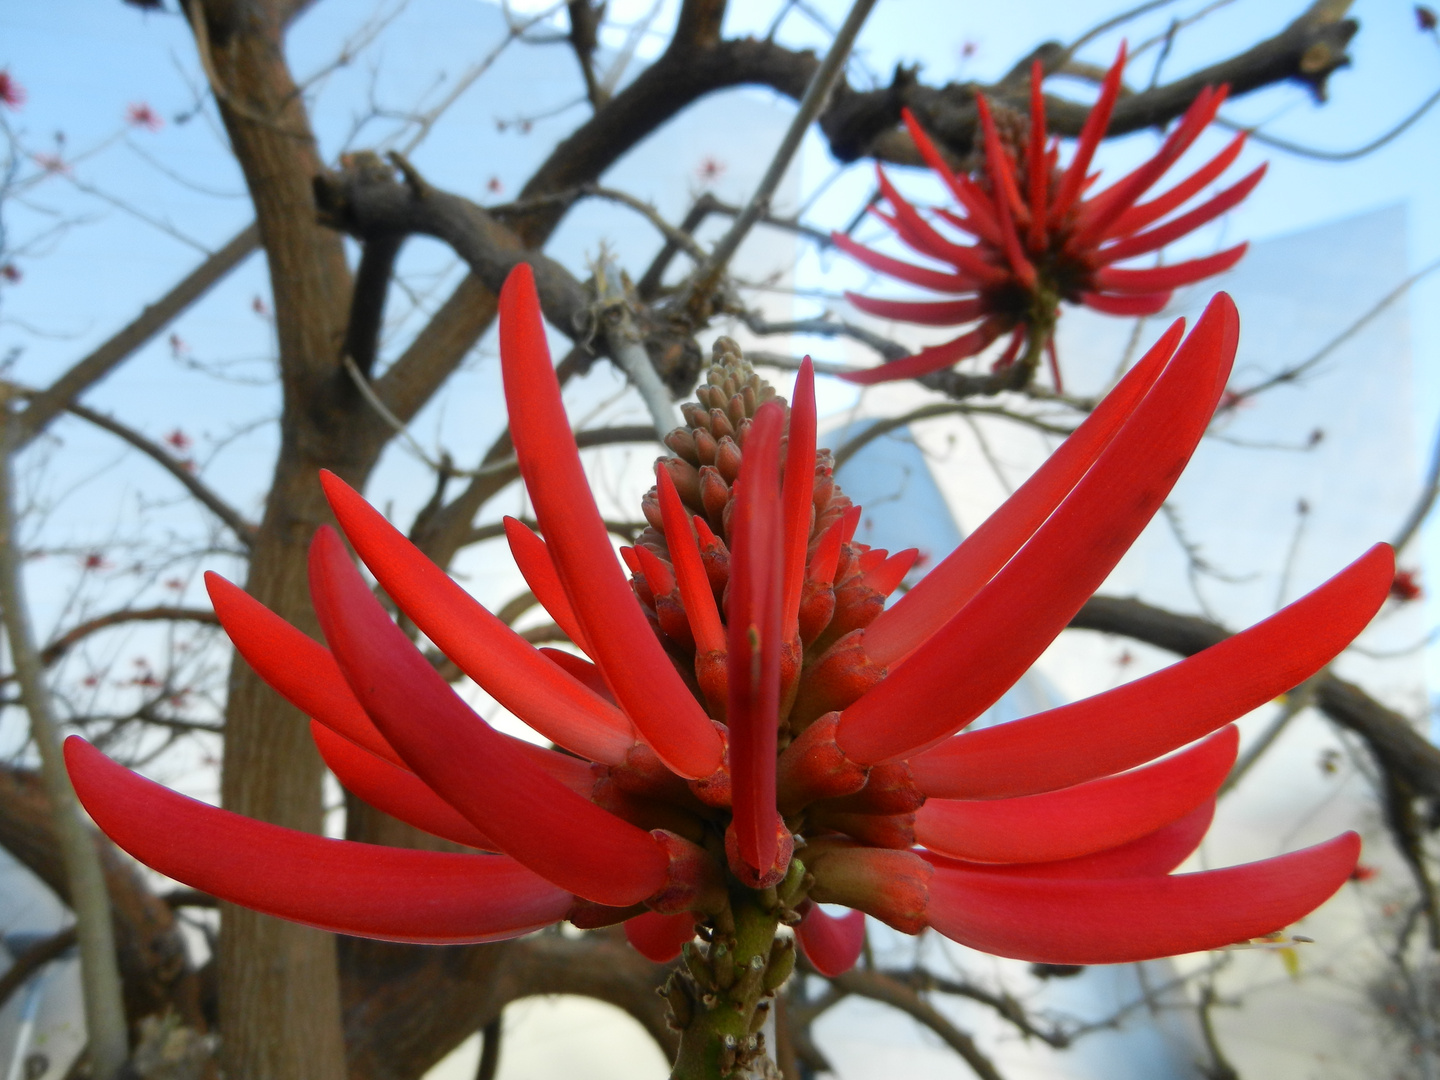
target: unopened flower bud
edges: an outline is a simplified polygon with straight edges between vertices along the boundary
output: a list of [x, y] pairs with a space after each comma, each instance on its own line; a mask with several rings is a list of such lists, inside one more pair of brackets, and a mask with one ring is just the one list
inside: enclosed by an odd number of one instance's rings
[[811, 842], [807, 849], [806, 866], [815, 877], [809, 895], [815, 902], [839, 904], [865, 912], [903, 933], [914, 934], [925, 928], [929, 883], [933, 870], [929, 863], [910, 851], [874, 848], [843, 839], [826, 837]]

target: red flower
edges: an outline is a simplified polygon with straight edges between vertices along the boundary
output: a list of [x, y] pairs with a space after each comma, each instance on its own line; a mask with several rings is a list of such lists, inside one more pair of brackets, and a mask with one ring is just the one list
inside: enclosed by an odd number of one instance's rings
[[190, 448], [193, 443], [192, 438], [180, 428], [176, 428], [164, 437], [164, 442], [177, 452], [182, 453]]
[[1419, 581], [1419, 571], [1414, 569], [1397, 569], [1390, 587], [1390, 595], [1402, 603], [1413, 601], [1423, 597], [1423, 590]]
[[979, 324], [957, 338], [871, 370], [844, 377], [861, 384], [916, 377], [948, 367], [1009, 334], [1009, 340], [993, 366], [998, 371], [1020, 360], [1031, 371], [1046, 350], [1057, 389], [1061, 383], [1053, 345], [1053, 329], [1061, 300], [1118, 316], [1154, 315], [1167, 304], [1174, 289], [1230, 269], [1246, 251], [1245, 243], [1207, 257], [1161, 267], [1131, 268], [1113, 265], [1150, 253], [1204, 225], [1243, 200], [1264, 175], [1265, 165], [1186, 213], [1156, 224], [1189, 201], [1234, 162], [1246, 139], [1241, 133], [1219, 155], [1168, 191], [1143, 204], [1138, 202], [1203, 132], [1226, 97], [1226, 88], [1204, 88], [1152, 159], [1098, 194], [1086, 196], [1093, 156], [1107, 128], [1120, 88], [1126, 53], [1123, 46], [1084, 125], [1069, 166], [1058, 168], [1058, 140], [1047, 141], [1041, 64], [1032, 67], [1030, 128], [1021, 148], [1003, 142], [985, 97], [977, 97], [986, 169], [977, 177], [954, 173], [908, 109], [903, 117], [920, 153], [957, 199], [961, 213], [937, 208], [940, 220], [976, 241], [970, 245], [953, 242], [898, 193], [877, 165], [880, 190], [891, 211], [873, 210], [914, 252], [949, 266], [948, 271], [921, 267], [874, 251], [837, 232], [833, 242], [867, 267], [924, 289], [958, 298], [939, 302], [879, 300], [846, 293], [855, 307], [877, 316], [932, 326]]
[[[816, 452], [813, 374], [805, 365], [790, 410], [734, 355], [712, 370], [642, 505], [651, 526], [625, 554], [634, 574], [627, 583], [588, 488], [551, 363], [530, 270], [520, 266], [501, 292], [500, 348], [515, 452], [544, 537], [509, 521], [511, 547], [530, 587], [587, 658], [531, 646], [477, 603], [336, 476], [323, 476], [332, 507], [353, 549], [415, 626], [500, 703], [569, 755], [496, 732], [462, 701], [376, 600], [336, 531], [321, 528], [311, 550], [311, 590], [327, 649], [220, 578], [207, 578], [216, 611], [237, 649], [267, 682], [307, 714], [320, 752], [347, 788], [383, 811], [479, 852], [444, 854], [363, 845], [292, 832], [191, 801], [116, 766], [76, 737], [66, 745], [72, 778], [85, 807], [113, 840], [162, 873], [239, 904], [334, 931], [396, 940], [450, 942], [508, 938], [564, 918], [586, 927], [625, 921], [632, 942], [657, 960], [673, 957], [703, 923], [710, 941], [751, 949], [725, 961], [783, 978], [788, 944], [772, 939], [778, 921], [799, 922], [798, 941], [822, 972], [853, 964], [864, 935], [859, 914], [832, 920], [816, 904], [838, 903], [913, 934], [928, 926], [968, 946], [1055, 965], [1118, 962], [1211, 948], [1267, 934], [1304, 916], [1345, 883], [1360, 850], [1353, 833], [1274, 860], [1171, 877], [1203, 836], [1238, 743], [1232, 720], [1307, 678], [1347, 645], [1385, 600], [1394, 558], [1383, 544], [1311, 594], [1225, 643], [1096, 697], [974, 733], [959, 733], [1012, 685], [1057, 635], [1156, 512], [1207, 426], [1234, 355], [1239, 325], [1229, 298], [1217, 297], [1186, 341], [1175, 325], [1029, 481], [1003, 507], [891, 608], [883, 605], [914, 560], [853, 541], [859, 513], [835, 486], [828, 454]], [[712, 1007], [696, 992], [682, 1027]]]
[[24, 87], [11, 74], [8, 69], [0, 68], [0, 103], [12, 110], [19, 110], [26, 102], [28, 95]]
[[126, 122], [133, 127], [142, 128], [152, 132], [159, 131], [164, 125], [164, 121], [147, 103], [131, 103], [126, 110]]
[[22, 272], [15, 264], [7, 262], [0, 266], [0, 277], [12, 284], [20, 282], [23, 276]]

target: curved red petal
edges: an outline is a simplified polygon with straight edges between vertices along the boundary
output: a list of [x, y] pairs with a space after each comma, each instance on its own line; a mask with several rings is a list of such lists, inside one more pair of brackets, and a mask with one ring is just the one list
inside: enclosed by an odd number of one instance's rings
[[939, 271], [917, 266], [875, 251], [838, 232], [833, 232], [831, 238], [836, 246], [857, 261], [875, 271], [919, 287], [942, 293], [969, 293], [975, 291], [976, 284], [973, 278], [967, 275]]
[[983, 350], [1007, 329], [1006, 321], [997, 317], [991, 317], [969, 332], [947, 343], [926, 348], [913, 355], [885, 363], [877, 367], [841, 374], [844, 380], [855, 384], [866, 385], [919, 377], [948, 367]]
[[798, 374], [789, 413], [782, 494], [783, 512], [784, 572], [782, 632], [788, 642], [798, 635], [798, 616], [806, 567], [806, 558], [814, 514], [813, 497], [816, 457], [817, 419], [813, 362], [806, 355]]
[[963, 222], [953, 217], [948, 218], [960, 228], [997, 246], [1001, 243], [999, 226], [990, 197], [966, 175], [954, 173], [945, 162], [937, 147], [925, 132], [909, 108], [903, 108], [902, 118], [923, 160], [939, 176], [968, 214], [968, 220]]
[[695, 937], [695, 916], [693, 912], [685, 911], [670, 915], [649, 911], [624, 921], [623, 925], [626, 938], [635, 949], [648, 959], [656, 963], [669, 963], [679, 956], [684, 945]]
[[499, 846], [429, 788], [413, 773], [390, 763], [337, 734], [322, 724], [311, 721], [311, 734], [325, 764], [344, 788], [371, 806], [397, 819], [438, 837], [488, 851], [499, 851]]
[[1173, 294], [1170, 290], [1154, 293], [1145, 293], [1134, 295], [1118, 295], [1114, 296], [1101, 293], [1089, 292], [1080, 294], [1080, 303], [1104, 314], [1122, 317], [1144, 317], [1160, 313], [1171, 300]]
[[689, 515], [669, 473], [662, 465], [657, 465], [656, 472], [658, 493], [667, 545], [670, 552], [683, 606], [698, 650], [702, 652], [716, 652], [725, 649], [724, 630]]
[[971, 278], [975, 286], [1001, 284], [1009, 276], [1005, 270], [989, 261], [978, 246], [956, 244], [943, 236], [895, 189], [881, 167], [877, 163], [877, 177], [881, 193], [894, 209], [893, 217], [875, 211], [896, 233], [903, 242], [918, 254], [951, 264], [960, 275]]
[[796, 939], [806, 957], [817, 972], [826, 977], [835, 977], [851, 969], [858, 960], [864, 948], [866, 934], [863, 912], [852, 910], [837, 918], [826, 914], [819, 905], [812, 905], [795, 929]]
[[1237, 183], [1225, 189], [1194, 209], [1149, 231], [1126, 236], [1113, 245], [1100, 249], [1095, 257], [1103, 263], [1108, 264], [1155, 251], [1210, 222], [1243, 201], [1264, 176], [1269, 165], [1264, 163]]
[[1127, 844], [1078, 858], [1046, 863], [996, 864], [966, 863], [927, 852], [920, 852], [932, 865], [972, 871], [1033, 878], [1046, 877], [1107, 879], [1140, 876], [1156, 876], [1170, 873], [1198, 848], [1213, 819], [1216, 801], [1212, 798], [1178, 820]]
[[779, 403], [769, 402], [758, 408], [746, 439], [740, 474], [736, 481], [729, 583], [726, 609], [729, 759], [732, 782], [733, 828], [740, 857], [751, 867], [762, 872], [774, 866], [778, 853], [775, 788], [780, 672], [783, 625], [784, 553], [779, 451], [783, 412]]
[[635, 741], [630, 724], [616, 707], [548, 662], [534, 647], [480, 604], [379, 514], [359, 494], [333, 474], [323, 470], [321, 480], [330, 505], [355, 550], [391, 598], [433, 643], [501, 704], [551, 741], [594, 760], [617, 765]]
[[1230, 269], [1243, 257], [1249, 244], [1243, 243], [1210, 256], [1160, 267], [1137, 269], [1106, 267], [1094, 273], [1094, 283], [1098, 291], [1134, 294], [1170, 290], [1202, 280]]
[[1008, 689], [1044, 650], [1116, 564], [1165, 499], [1207, 427], [1233, 361], [1238, 338], [1238, 317], [1231, 299], [1219, 293], [1165, 369], [1088, 472], [1025, 545], [965, 607], [913, 653], [905, 663], [843, 712], [836, 741], [851, 759], [862, 764], [877, 764], [934, 744], [969, 723]]
[[1041, 251], [1047, 246], [1047, 197], [1050, 180], [1050, 171], [1046, 146], [1046, 116], [1043, 92], [1044, 66], [1040, 60], [1032, 62], [1030, 86], [1030, 131], [1026, 159], [1030, 221], [1027, 239], [1031, 251]]
[[330, 931], [385, 940], [431, 943], [482, 942], [518, 936], [564, 918], [575, 898], [504, 855], [434, 853], [328, 839], [249, 819], [180, 795], [115, 764], [76, 736], [65, 744], [66, 762], [79, 799], [99, 827], [122, 848], [161, 874], [241, 906]]
[[1096, 102], [1087, 115], [1077, 143], [1075, 154], [1063, 175], [1049, 214], [1051, 227], [1059, 226], [1071, 210], [1084, 188], [1090, 164], [1102, 138], [1105, 134], [1119, 93], [1127, 54], [1126, 44], [1122, 41], [1116, 60], [1108, 70]]
[[1217, 90], [1208, 86], [1202, 89], [1155, 155], [1109, 188], [1096, 194], [1082, 209], [1082, 226], [1069, 242], [1073, 250], [1091, 246], [1099, 242], [1116, 220], [1178, 160], [1214, 118], [1229, 89], [1223, 86]]
[[1042, 794], [999, 800], [966, 800], [930, 799], [916, 812], [915, 837], [926, 848], [952, 858], [984, 863], [1038, 863], [1074, 859], [1132, 842], [1184, 817], [1212, 798], [1234, 763], [1239, 737], [1233, 724], [1186, 751], [1141, 769]]
[[1242, 131], [1218, 154], [1198, 170], [1166, 192], [1149, 202], [1137, 205], [1125, 211], [1106, 231], [1106, 236], [1121, 236], [1138, 231], [1181, 206], [1224, 172], [1238, 157], [1249, 135]]
[[218, 618], [239, 653], [266, 683], [307, 715], [356, 744], [402, 768], [408, 768], [398, 753], [391, 747], [358, 702], [328, 649], [265, 607], [234, 584], [212, 572], [205, 573], [205, 584]]
[[954, 798], [1005, 798], [1064, 788], [1143, 763], [1229, 723], [1309, 678], [1359, 634], [1385, 601], [1395, 565], [1392, 550], [1382, 543], [1321, 586], [1264, 621], [1178, 663], [1099, 695], [1008, 723], [956, 736], [908, 761], [918, 787], [929, 795]]
[[1184, 321], [1178, 319], [1073, 433], [1013, 495], [974, 532], [869, 626], [864, 637], [867, 655], [877, 664], [892, 665], [910, 653], [958, 612], [993, 577], [1055, 509], [1098, 458], [1169, 361], [1183, 335]]
[[1309, 914], [1342, 887], [1360, 854], [1359, 836], [1348, 833], [1315, 847], [1251, 864], [1191, 874], [1106, 880], [1043, 878], [968, 872], [937, 866], [931, 881], [927, 914], [930, 926], [953, 940], [992, 954], [1041, 963], [1092, 964], [1131, 962], [1221, 947], [1274, 932]]
[[311, 594], [322, 626], [340, 668], [379, 729], [426, 784], [521, 863], [570, 892], [601, 904], [626, 907], [655, 893], [665, 882], [669, 861], [652, 836], [596, 806], [535, 765], [524, 752], [474, 714], [385, 613], [350, 560], [337, 533], [323, 526], [312, 541], [310, 566]]
[[587, 655], [591, 655], [584, 632], [574, 614], [543, 539], [523, 523], [506, 515], [502, 520], [509, 548], [522, 576], [541, 605], [571, 641]]
[[532, 271], [522, 263], [508, 277], [500, 296], [500, 339], [505, 391], [517, 459], [552, 559], [596, 660], [620, 705], [642, 737], [671, 770], [687, 778], [710, 776], [722, 765], [723, 748], [713, 724], [688, 689], [650, 627], [614, 555], [607, 532], [587, 483], [551, 362]]
[[1009, 156], [1002, 146], [985, 97], [979, 94], [975, 100], [982, 124], [987, 168], [994, 188], [1001, 194], [994, 200], [1000, 225], [1002, 245], [1015, 276], [1026, 289], [1033, 291], [1037, 286], [1037, 272], [1025, 254], [1020, 241], [1016, 219], [1024, 206], [1017, 189]]
[[986, 314], [989, 304], [984, 298], [977, 297], [955, 301], [925, 302], [900, 301], [870, 298], [848, 291], [845, 299], [859, 310], [877, 317], [930, 326], [957, 326], [972, 322]]

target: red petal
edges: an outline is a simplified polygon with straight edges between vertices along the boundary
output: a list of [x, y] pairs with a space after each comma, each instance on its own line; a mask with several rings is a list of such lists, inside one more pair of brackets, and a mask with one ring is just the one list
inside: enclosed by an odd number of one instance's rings
[[777, 748], [784, 564], [781, 495], [779, 481], [779, 444], [784, 415], [778, 403], [767, 403], [758, 409], [746, 439], [731, 528], [732, 544], [726, 618], [728, 641], [727, 677], [728, 685], [727, 721], [730, 747], [734, 832], [740, 857], [749, 866], [761, 872], [771, 869], [777, 857], [775, 777]]
[[837, 919], [824, 912], [819, 905], [812, 905], [795, 929], [796, 939], [810, 964], [823, 976], [834, 977], [850, 970], [858, 960], [864, 948], [866, 933], [863, 913], [853, 909]]
[[1239, 182], [1224, 190], [1194, 209], [1150, 231], [1126, 236], [1113, 245], [1099, 250], [1096, 257], [1107, 264], [1155, 251], [1199, 228], [1243, 201], [1264, 176], [1268, 165], [1263, 164]]
[[591, 655], [583, 632], [572, 610], [543, 539], [517, 519], [507, 516], [502, 521], [509, 547], [522, 576], [540, 604], [572, 642], [588, 655]]
[[817, 417], [812, 360], [806, 355], [797, 378], [789, 413], [782, 500], [783, 504], [784, 578], [782, 631], [787, 641], [794, 639], [798, 633], [798, 615], [806, 567], [806, 557], [814, 513], [813, 496], [816, 455]]
[[1280, 857], [1230, 868], [1184, 875], [1100, 880], [1020, 877], [936, 868], [930, 885], [929, 924], [946, 937], [982, 951], [1032, 962], [1082, 964], [1131, 962], [1221, 947], [1277, 931], [1307, 915], [1337, 891], [1351, 873], [1361, 849], [1358, 835], [1348, 833], [1320, 845]]
[[909, 548], [885, 559], [879, 565], [867, 571], [862, 578], [861, 585], [887, 596], [897, 588], [919, 556], [919, 549]]
[[979, 297], [954, 301], [932, 302], [916, 302], [875, 299], [851, 292], [846, 292], [846, 299], [859, 310], [877, 317], [930, 326], [956, 326], [975, 321], [987, 312], [988, 302]]
[[312, 601], [340, 668], [380, 730], [427, 785], [520, 862], [570, 892], [604, 905], [627, 906], [654, 894], [664, 884], [669, 861], [651, 835], [609, 814], [534, 765], [527, 755], [478, 717], [457, 695], [384, 612], [349, 559], [338, 534], [323, 526], [312, 541], [310, 567]]
[[893, 666], [938, 630], [978, 592], [1042, 524], [1091, 467], [1159, 375], [1183, 336], [1184, 320], [1177, 320], [1099, 405], [1028, 480], [969, 537], [865, 630], [865, 653], [877, 664]]
[[438, 853], [392, 848], [324, 838], [249, 819], [176, 794], [112, 762], [76, 736], [65, 745], [67, 767], [79, 798], [101, 829], [123, 849], [162, 874], [223, 899], [265, 913], [331, 931], [387, 940], [433, 943], [479, 942], [514, 937], [565, 918], [573, 897], [505, 856]]
[[1169, 290], [1197, 282], [1230, 269], [1242, 258], [1249, 246], [1246, 242], [1207, 257], [1164, 266], [1142, 269], [1102, 268], [1094, 274], [1094, 283], [1098, 291], [1135, 294]]
[[989, 261], [980, 247], [972, 245], [957, 245], [940, 234], [892, 185], [881, 167], [877, 163], [877, 177], [881, 193], [893, 208], [894, 216], [890, 217], [876, 210], [876, 214], [894, 230], [903, 242], [918, 254], [952, 264], [958, 273], [972, 279], [975, 286], [999, 284], [1009, 277], [1005, 270]]
[[482, 606], [392, 526], [356, 492], [328, 470], [320, 477], [332, 509], [357, 553], [395, 603], [436, 646], [497, 701], [551, 741], [599, 762], [618, 764], [636, 740], [628, 721], [616, 708], [545, 659], [536, 649]]
[[975, 291], [976, 283], [970, 276], [933, 270], [917, 266], [875, 251], [858, 243], [842, 233], [834, 232], [831, 237], [834, 244], [857, 261], [875, 271], [908, 283], [937, 292], [946, 293], [968, 293]]
[[556, 568], [596, 660], [619, 703], [644, 739], [671, 770], [687, 778], [706, 777], [721, 767], [723, 749], [713, 724], [691, 694], [651, 629], [620, 568], [584, 474], [551, 362], [532, 272], [523, 262], [509, 275], [500, 298], [501, 358], [513, 441], [523, 477]]
[[1046, 199], [1051, 178], [1046, 147], [1046, 118], [1043, 91], [1044, 65], [1037, 59], [1032, 63], [1031, 85], [1030, 132], [1026, 167], [1029, 191], [1030, 225], [1028, 239], [1030, 250], [1036, 252], [1044, 250], [1047, 245], [1047, 214]]
[[1126, 44], [1122, 41], [1116, 60], [1107, 72], [1099, 97], [1087, 116], [1077, 143], [1075, 154], [1061, 179], [1054, 202], [1050, 209], [1049, 220], [1052, 227], [1061, 225], [1085, 186], [1086, 176], [1095, 152], [1106, 132], [1120, 88], [1126, 60]]
[[1108, 574], [1165, 499], [1207, 427], [1233, 361], [1239, 328], [1233, 301], [1219, 293], [1166, 368], [1089, 471], [1013, 559], [958, 613], [896, 670], [842, 714], [837, 742], [852, 761], [876, 765], [935, 743], [970, 722], [1009, 688], [1043, 651]]
[[311, 735], [326, 765], [345, 789], [376, 809], [435, 836], [480, 849], [495, 851], [500, 847], [429, 788], [413, 773], [390, 763], [340, 736], [318, 722], [311, 721]]
[[862, 385], [868, 385], [910, 378], [917, 378], [948, 367], [983, 350], [1007, 329], [1004, 319], [992, 316], [966, 334], [947, 343], [922, 349], [919, 353], [872, 368], [843, 374], [843, 380]]
[[1037, 273], [1025, 254], [1021, 245], [1013, 212], [1014, 208], [1022, 206], [1008, 156], [1001, 144], [985, 96], [976, 96], [976, 104], [983, 128], [987, 166], [993, 185], [1003, 196], [995, 199], [1000, 226], [1002, 245], [1012, 269], [1021, 284], [1032, 292], [1037, 286]]
[[1082, 304], [1102, 313], [1122, 317], [1141, 317], [1159, 314], [1169, 302], [1173, 294], [1170, 290], [1154, 293], [1146, 293], [1135, 295], [1110, 295], [1093, 292], [1082, 293], [1079, 298]]
[[963, 221], [952, 216], [947, 218], [966, 231], [997, 246], [1001, 244], [999, 225], [990, 197], [967, 176], [953, 172], [909, 109], [902, 109], [902, 118], [922, 158], [931, 169], [938, 174], [968, 214], [968, 220]]
[[656, 470], [658, 492], [666, 538], [683, 604], [698, 651], [715, 652], [725, 649], [724, 631], [690, 520], [669, 472], [658, 464]]
[[1393, 551], [1382, 543], [1324, 584], [1264, 621], [1178, 663], [1099, 695], [994, 727], [962, 734], [908, 761], [920, 790], [937, 797], [994, 799], [1055, 790], [1141, 764], [1227, 724], [1309, 678], [1359, 634], [1386, 599], [1394, 564]]
[[1079, 858], [1047, 863], [995, 864], [968, 863], [925, 852], [920, 852], [932, 865], [972, 871], [1033, 878], [1048, 877], [1108, 879], [1141, 876], [1156, 876], [1170, 873], [1197, 849], [1210, 825], [1216, 807], [1213, 797], [1182, 818], [1148, 835], [1120, 846]]
[[355, 697], [329, 650], [216, 573], [207, 572], [204, 579], [215, 611], [237, 651], [266, 683], [306, 714], [352, 742], [402, 768], [409, 768], [376, 728]]
[[1109, 188], [1093, 197], [1082, 211], [1083, 225], [1067, 244], [1074, 251], [1097, 244], [1116, 220], [1178, 160], [1213, 119], [1227, 95], [1227, 88], [1222, 86], [1218, 91], [1208, 87], [1203, 89], [1151, 159]]
[[1106, 236], [1120, 236], [1135, 232], [1178, 208], [1218, 177], [1237, 159], [1249, 133], [1242, 132], [1219, 154], [1186, 179], [1155, 199], [1128, 209], [1106, 231]]
[[695, 938], [695, 913], [687, 911], [666, 915], [650, 911], [624, 921], [624, 929], [627, 940], [642, 955], [656, 963], [669, 963], [679, 957], [684, 944]]
[[985, 801], [930, 799], [918, 810], [915, 823], [916, 837], [926, 848], [952, 858], [985, 863], [1037, 863], [1073, 859], [1129, 843], [1181, 818], [1212, 798], [1234, 763], [1239, 735], [1232, 725], [1182, 753], [1137, 770], [1046, 793], [1017, 798]]

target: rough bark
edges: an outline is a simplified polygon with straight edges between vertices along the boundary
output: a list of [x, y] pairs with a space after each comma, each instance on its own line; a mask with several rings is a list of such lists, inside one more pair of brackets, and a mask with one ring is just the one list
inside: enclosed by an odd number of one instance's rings
[[[284, 6], [255, 0], [208, 0], [201, 9], [193, 0], [190, 12], [199, 50], [254, 204], [274, 299], [283, 401], [281, 451], [260, 529], [256, 535], [246, 588], [266, 605], [310, 633], [317, 631], [305, 581], [305, 551], [314, 528], [329, 518], [316, 474], [325, 465], [359, 483], [370, 463], [349, 460], [345, 430], [358, 405], [353, 389], [341, 381], [338, 359], [350, 291], [350, 276], [338, 238], [315, 223], [309, 180], [322, 168], [300, 95], [282, 56]], [[224, 908], [218, 958], [223, 1061], [227, 1075], [265, 1080], [340, 1080], [345, 1072], [334, 939], [330, 935], [232, 907]], [[246, 815], [314, 833], [321, 830], [321, 764], [302, 718], [237, 659], [230, 676], [222, 783], [223, 806]]]

